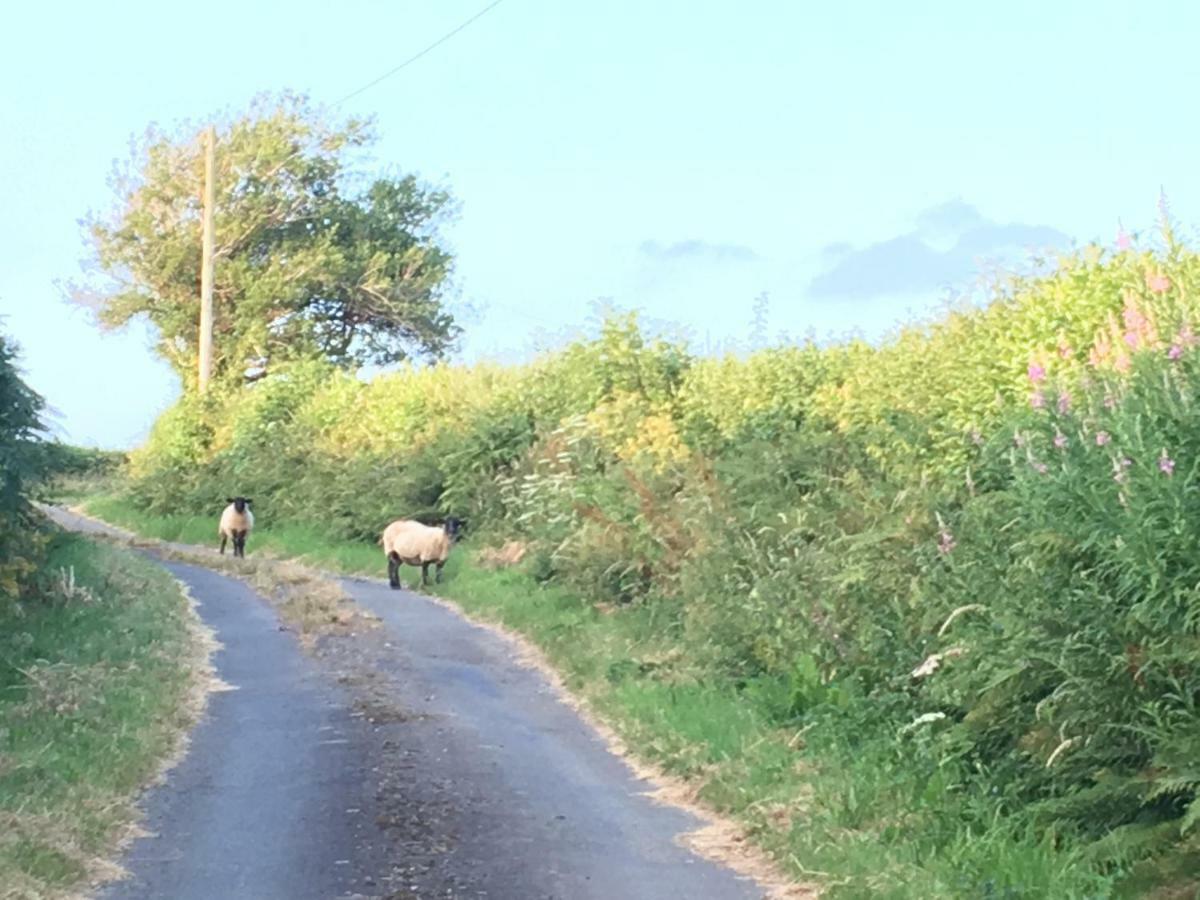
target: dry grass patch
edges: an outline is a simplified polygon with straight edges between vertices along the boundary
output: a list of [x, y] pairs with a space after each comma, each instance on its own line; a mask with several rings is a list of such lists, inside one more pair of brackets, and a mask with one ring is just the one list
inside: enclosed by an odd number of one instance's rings
[[315, 568], [259, 550], [247, 558], [238, 558], [204, 547], [143, 537], [89, 516], [78, 508], [66, 510], [45, 506], [46, 513], [67, 528], [82, 528], [97, 536], [124, 546], [150, 551], [163, 558], [207, 567], [243, 580], [275, 607], [284, 623], [295, 630], [307, 647], [321, 634], [347, 634], [379, 626], [377, 617], [356, 604], [335, 578]]

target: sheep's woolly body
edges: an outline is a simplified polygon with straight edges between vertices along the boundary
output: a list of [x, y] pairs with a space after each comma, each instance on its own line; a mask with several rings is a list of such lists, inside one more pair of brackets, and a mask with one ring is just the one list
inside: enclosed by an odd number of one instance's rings
[[427, 526], [421, 523], [409, 520], [398, 520], [389, 525], [383, 533], [381, 541], [385, 555], [390, 559], [394, 557], [403, 564], [417, 566], [429, 563], [444, 564], [450, 553], [451, 539], [442, 528]]
[[232, 539], [237, 533], [251, 531], [254, 523], [253, 512], [248, 508], [242, 513], [238, 513], [233, 503], [230, 503], [224, 510], [219, 521], [218, 536]]

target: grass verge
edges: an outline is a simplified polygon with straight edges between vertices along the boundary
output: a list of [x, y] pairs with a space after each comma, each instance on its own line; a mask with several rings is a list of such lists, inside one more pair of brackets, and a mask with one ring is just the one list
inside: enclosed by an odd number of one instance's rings
[[177, 582], [159, 567], [132, 554], [73, 535], [55, 536], [39, 596], [18, 605], [0, 606], [0, 897], [10, 900], [69, 896], [86, 883], [114, 876], [119, 870], [104, 860], [133, 832], [136, 793], [183, 749], [185, 734], [201, 712], [209, 681], [208, 652], [212, 644]]
[[[1119, 893], [1105, 866], [1076, 855], [1067, 844], [997, 821], [981, 829], [975, 810], [986, 807], [988, 798], [946, 797], [944, 778], [897, 754], [895, 735], [881, 731], [883, 717], [866, 705], [796, 722], [791, 682], [779, 678], [732, 683], [700, 668], [669, 606], [650, 604], [614, 610], [581, 601], [566, 590], [541, 584], [520, 567], [485, 568], [467, 553], [456, 553], [447, 566], [445, 583], [432, 589], [478, 619], [495, 623], [531, 641], [561, 678], [563, 685], [609, 726], [633, 757], [668, 775], [672, 800], [687, 799], [738, 822], [739, 830], [713, 829], [692, 836], [699, 849], [728, 860], [737, 856], [742, 842], [762, 847], [798, 885], [817, 884], [829, 896], [856, 898], [1100, 898]], [[282, 555], [347, 574], [384, 575], [382, 554], [376, 546], [332, 542], [314, 529], [261, 523], [251, 541], [251, 551]], [[212, 543], [211, 519], [150, 517], [117, 496], [90, 498], [85, 508], [105, 520], [162, 540]]]
[[339, 584], [314, 566], [347, 573], [363, 570], [334, 563], [338, 550], [345, 550], [347, 559], [353, 556], [352, 547], [338, 548], [330, 547], [328, 557], [311, 558], [302, 548], [313, 546], [317, 533], [303, 529], [284, 529], [282, 534], [255, 528], [253, 553], [244, 559], [218, 553], [214, 546], [212, 521], [189, 517], [146, 517], [124, 501], [110, 495], [102, 495], [82, 504], [87, 513], [125, 531], [127, 535], [101, 534], [106, 539], [153, 551], [162, 557], [213, 568], [242, 579], [275, 606], [281, 618], [308, 645], [321, 634], [350, 632], [378, 626], [377, 617], [357, 606]]

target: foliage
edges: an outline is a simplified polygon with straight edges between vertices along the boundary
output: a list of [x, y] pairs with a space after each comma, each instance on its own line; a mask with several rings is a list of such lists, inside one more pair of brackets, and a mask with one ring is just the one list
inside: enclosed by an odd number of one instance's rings
[[[762, 727], [803, 736], [760, 764], [814, 772], [736, 788], [804, 791], [814, 834], [842, 836], [818, 847], [793, 828], [788, 850], [836, 875], [847, 896], [877, 895], [908, 883], [916, 896], [1098, 894], [1129, 872], [1179, 886], [1178, 861], [1194, 851], [1200, 817], [1200, 780], [1193, 761], [1200, 743], [1200, 603], [1196, 563], [1200, 438], [1194, 425], [1200, 370], [1193, 327], [1200, 316], [1200, 257], [1177, 244], [1168, 228], [1161, 250], [1086, 248], [1043, 277], [1012, 281], [984, 307], [963, 307], [875, 348], [860, 344], [766, 348], [743, 358], [693, 359], [682, 346], [646, 339], [633, 319], [610, 319], [600, 334], [518, 367], [410, 368], [365, 383], [320, 369], [282, 371], [240, 393], [184, 404], [166, 415], [134, 462], [131, 495], [155, 514], [217, 514], [217, 496], [251, 493], [264, 520], [337, 538], [372, 539], [396, 515], [465, 517], [478, 541], [519, 539], [530, 548], [511, 622], [536, 628], [534, 583], [566, 599], [549, 642], [581, 649], [611, 621], [629, 643], [653, 642], [659, 662], [596, 661], [591, 672], [636, 705], [638, 691], [715, 691], [754, 711]], [[689, 772], [712, 772], [679, 735], [667, 756]], [[713, 796], [772, 828], [714, 775]]]
[[125, 452], [78, 446], [56, 442], [46, 442], [36, 445], [40, 456], [38, 467], [44, 477], [96, 475], [112, 474], [126, 462], [127, 456]]
[[45, 462], [41, 441], [43, 401], [21, 378], [16, 366], [16, 346], [7, 338], [0, 334], [0, 601], [14, 599], [26, 587], [41, 557], [43, 540], [38, 520], [29, 502], [29, 495], [36, 481], [45, 473]]
[[[441, 302], [452, 260], [437, 238], [435, 225], [448, 208], [448, 193], [421, 185], [413, 175], [379, 178], [367, 184], [351, 168], [351, 152], [371, 143], [369, 124], [354, 119], [338, 124], [297, 96], [259, 97], [246, 113], [227, 119], [218, 129], [216, 161], [214, 378], [238, 384], [247, 368], [273, 369], [290, 360], [320, 357], [340, 366], [393, 362], [415, 356], [440, 356], [459, 330]], [[185, 126], [175, 135], [151, 128], [124, 174], [115, 179], [116, 207], [107, 217], [94, 217], [89, 228], [95, 264], [108, 279], [80, 292], [96, 298], [102, 324], [119, 327], [138, 315], [146, 315], [159, 332], [158, 349], [189, 386], [194, 383], [197, 354], [196, 312], [200, 267], [200, 204], [204, 157], [195, 127]]]

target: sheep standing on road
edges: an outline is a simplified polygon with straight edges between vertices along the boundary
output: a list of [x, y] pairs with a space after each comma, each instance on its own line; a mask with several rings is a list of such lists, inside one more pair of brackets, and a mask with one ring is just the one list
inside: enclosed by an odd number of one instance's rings
[[389, 584], [394, 589], [400, 589], [399, 568], [404, 564], [422, 567], [422, 588], [428, 584], [428, 569], [431, 564], [436, 565], [435, 582], [440, 584], [442, 570], [449, 555], [452, 544], [457, 537], [460, 523], [457, 519], [448, 518], [442, 527], [428, 526], [412, 520], [398, 520], [387, 526], [382, 535], [381, 541], [388, 563]]
[[228, 505], [224, 510], [219, 521], [220, 553], [224, 556], [227, 540], [232, 540], [234, 557], [245, 557], [245, 538], [254, 526], [253, 512], [249, 509], [252, 500], [242, 497], [227, 498]]

